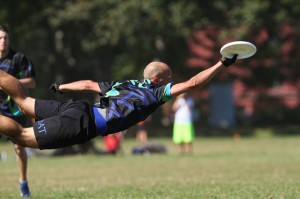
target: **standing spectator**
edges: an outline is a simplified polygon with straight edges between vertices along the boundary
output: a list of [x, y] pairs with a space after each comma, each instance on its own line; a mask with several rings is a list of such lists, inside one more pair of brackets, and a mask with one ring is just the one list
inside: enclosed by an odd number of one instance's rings
[[185, 93], [180, 95], [175, 99], [174, 105], [173, 103], [172, 109], [175, 114], [173, 132], [173, 141], [174, 143], [179, 145], [180, 147], [180, 153], [182, 154], [189, 153], [187, 152], [192, 153], [193, 151], [194, 131], [193, 120], [192, 111], [194, 107], [194, 103], [193, 99], [189, 97]]
[[[34, 88], [36, 84], [34, 77], [35, 77], [34, 67], [33, 64], [25, 55], [10, 48], [10, 41], [8, 28], [0, 24], [0, 69], [8, 73], [17, 78], [24, 87], [30, 89]], [[30, 126], [31, 121], [19, 110], [18, 105], [12, 100], [13, 99], [0, 89], [0, 115], [4, 115], [10, 117], [16, 121], [24, 127]], [[25, 148], [19, 145], [14, 144], [14, 149], [16, 153], [17, 157], [17, 161], [19, 169], [19, 178], [21, 193], [21, 197], [26, 198], [30, 198], [30, 191], [28, 186], [27, 175], [27, 156]]]
[[136, 140], [140, 146], [141, 146], [145, 145], [148, 141], [148, 133], [146, 127], [146, 123], [150, 122], [151, 118], [151, 116], [148, 116], [146, 119], [136, 124]]

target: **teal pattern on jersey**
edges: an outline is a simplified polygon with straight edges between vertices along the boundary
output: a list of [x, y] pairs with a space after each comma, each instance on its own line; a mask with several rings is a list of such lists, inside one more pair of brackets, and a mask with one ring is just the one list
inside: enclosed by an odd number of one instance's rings
[[12, 100], [10, 96], [9, 95], [7, 100], [8, 104], [8, 107], [13, 116], [20, 116], [24, 114], [19, 110], [19, 108], [16, 103]]

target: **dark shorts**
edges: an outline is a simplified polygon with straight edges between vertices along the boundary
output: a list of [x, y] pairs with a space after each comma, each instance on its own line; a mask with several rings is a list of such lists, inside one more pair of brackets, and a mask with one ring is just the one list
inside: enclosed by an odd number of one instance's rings
[[91, 108], [89, 104], [84, 102], [70, 100], [65, 102], [59, 102], [51, 100], [36, 100], [35, 107], [35, 111], [38, 121], [33, 124], [34, 132], [40, 149], [52, 149], [64, 147], [76, 144], [81, 144], [95, 137], [96, 137], [96, 126], [94, 120], [93, 114]]

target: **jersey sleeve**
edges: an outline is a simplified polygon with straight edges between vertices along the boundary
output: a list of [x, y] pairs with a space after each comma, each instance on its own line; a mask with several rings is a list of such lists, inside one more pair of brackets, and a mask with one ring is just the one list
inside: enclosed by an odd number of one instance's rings
[[102, 95], [103, 93], [103, 95], [109, 91], [110, 91], [117, 81], [111, 81], [109, 82], [98, 82], [101, 92]]
[[171, 93], [171, 88], [174, 84], [173, 81], [172, 83], [168, 83], [168, 84], [164, 86], [158, 87], [156, 91], [156, 95], [157, 95], [160, 101], [165, 102], [169, 101], [172, 98]]
[[105, 94], [109, 89], [110, 91], [110, 89], [112, 86], [113, 85], [112, 82], [98, 82], [100, 89], [102, 94]]

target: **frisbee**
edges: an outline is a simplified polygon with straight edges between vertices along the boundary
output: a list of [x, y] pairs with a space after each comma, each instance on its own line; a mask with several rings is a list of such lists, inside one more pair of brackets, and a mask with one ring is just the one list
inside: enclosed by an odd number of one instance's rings
[[238, 54], [237, 60], [238, 59], [244, 59], [253, 56], [256, 52], [257, 49], [256, 48], [252, 43], [244, 41], [235, 41], [226, 44], [222, 47], [220, 51], [221, 55], [228, 58], [232, 58], [234, 54]]

